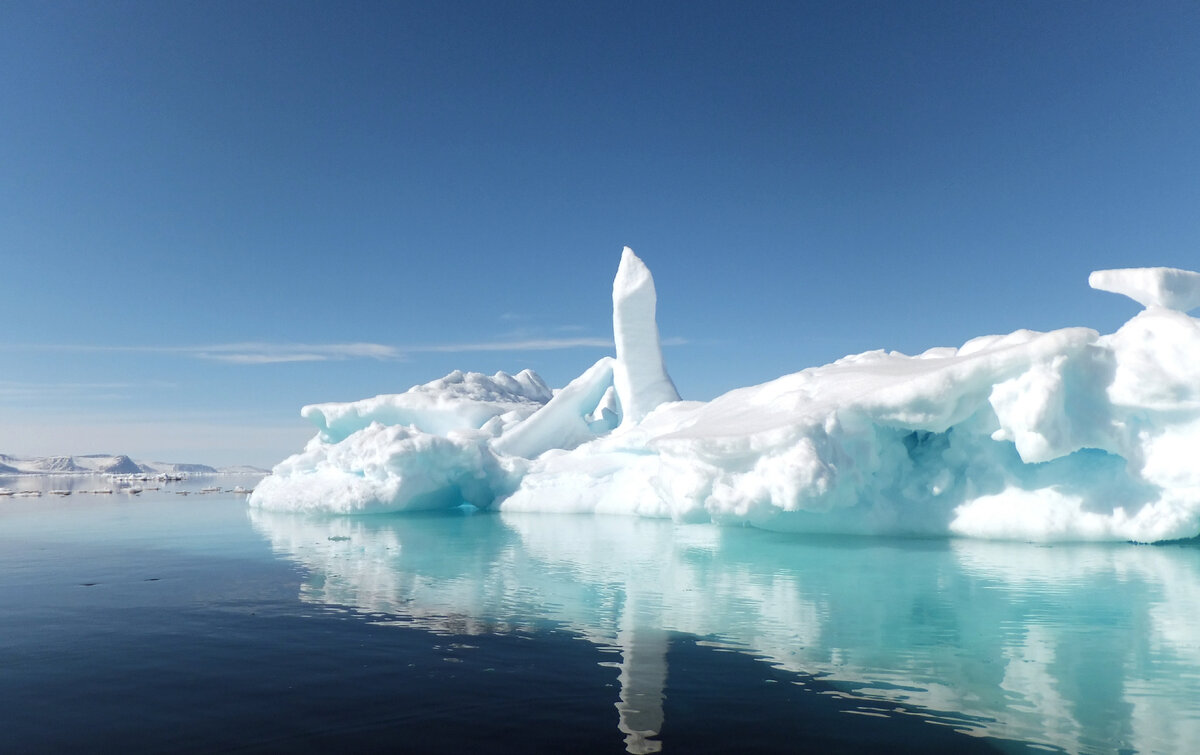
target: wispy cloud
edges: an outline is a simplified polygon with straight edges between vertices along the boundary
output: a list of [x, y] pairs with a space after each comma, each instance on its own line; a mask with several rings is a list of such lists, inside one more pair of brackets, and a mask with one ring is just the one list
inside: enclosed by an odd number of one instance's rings
[[[234, 364], [253, 365], [371, 359], [380, 361], [399, 360], [412, 353], [456, 353], [510, 351], [541, 351], [583, 348], [614, 348], [613, 339], [594, 337], [524, 337], [518, 332], [498, 340], [461, 343], [451, 343], [399, 346], [367, 342], [318, 344], [251, 342], [176, 346], [126, 345], [80, 345], [76, 344], [40, 345], [0, 345], [0, 350], [26, 350], [41, 351], [177, 355], [183, 357]], [[662, 340], [663, 346], [674, 346], [689, 343], [684, 338], [667, 338]], [[559, 330], [575, 330], [574, 325]]]
[[510, 351], [551, 350], [592, 347], [613, 347], [613, 340], [604, 338], [534, 338], [530, 339], [479, 342], [471, 343], [431, 345], [414, 347], [406, 350], [414, 352], [458, 353], [488, 351]]
[[168, 346], [142, 345], [92, 345], [70, 344], [35, 345], [3, 345], [0, 349], [89, 353], [120, 353], [178, 355], [186, 357], [239, 364], [261, 364], [326, 361], [366, 358], [381, 360], [402, 359], [401, 351], [396, 346], [363, 342], [320, 344], [250, 342], [219, 344]]
[[[536, 351], [581, 348], [615, 348], [614, 340], [606, 338], [598, 338], [580, 337], [578, 338], [536, 338], [453, 344], [430, 345], [406, 348], [405, 352], [423, 352], [458, 353], [492, 351]], [[678, 346], [690, 343], [688, 339], [680, 337], [661, 338], [660, 346]]]
[[393, 360], [401, 358], [401, 353], [396, 347], [382, 344], [370, 343], [306, 344], [277, 344], [255, 342], [249, 343], [222, 344], [187, 348], [180, 351], [192, 357], [238, 364], [262, 364], [329, 361], [365, 358], [380, 360]]

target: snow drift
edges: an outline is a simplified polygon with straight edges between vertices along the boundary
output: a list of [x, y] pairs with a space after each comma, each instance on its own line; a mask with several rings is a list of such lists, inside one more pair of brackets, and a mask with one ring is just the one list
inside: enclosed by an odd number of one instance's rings
[[1110, 336], [1085, 328], [979, 337], [957, 348], [935, 348], [915, 356], [874, 350], [726, 394], [706, 403], [681, 401], [664, 365], [655, 318], [656, 296], [650, 270], [626, 247], [613, 288], [616, 356], [603, 358], [564, 388], [552, 393], [534, 373], [483, 375], [459, 372], [401, 394], [351, 403], [308, 406], [301, 412], [321, 429], [302, 452], [284, 461], [256, 489], [249, 502], [263, 509], [384, 512], [474, 504], [514, 511], [619, 513], [816, 532], [950, 534], [1002, 539], [1159, 541], [1200, 535], [1200, 322], [1185, 313], [1200, 303], [1200, 274], [1165, 268], [1095, 271], [1091, 286], [1129, 296], [1147, 307]]

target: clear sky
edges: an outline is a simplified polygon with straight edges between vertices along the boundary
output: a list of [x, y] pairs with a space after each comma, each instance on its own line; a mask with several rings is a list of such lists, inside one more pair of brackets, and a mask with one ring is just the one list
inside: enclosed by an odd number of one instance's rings
[[702, 399], [870, 348], [916, 352], [990, 333], [1084, 325], [1109, 333], [1139, 308], [1127, 299], [1087, 289], [1087, 272], [1096, 268], [1159, 265], [1200, 269], [1200, 4], [1192, 2], [255, 2], [71, 2], [7, 0], [0, 7], [0, 454], [125, 453], [144, 459], [269, 466], [300, 447], [311, 432], [297, 414], [301, 404], [398, 392], [456, 369], [490, 372], [533, 368], [559, 387], [611, 350], [611, 283], [623, 244], [632, 246], [655, 273], [667, 364], [684, 398]]

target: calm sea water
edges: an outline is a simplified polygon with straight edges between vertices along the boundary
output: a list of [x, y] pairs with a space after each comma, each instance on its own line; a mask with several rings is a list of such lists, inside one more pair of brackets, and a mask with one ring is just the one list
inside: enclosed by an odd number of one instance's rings
[[1193, 752], [1200, 739], [1200, 547], [1193, 543], [1163, 546], [1006, 544], [967, 541], [797, 537], [759, 531], [611, 517], [455, 513], [435, 516], [311, 517], [250, 512], [242, 496], [174, 492], [242, 482], [228, 478], [198, 479], [138, 496], [90, 493], [100, 478], [80, 478], [71, 497], [0, 498], [0, 735], [5, 751], [317, 751], [334, 747], [417, 752], [1080, 752]]

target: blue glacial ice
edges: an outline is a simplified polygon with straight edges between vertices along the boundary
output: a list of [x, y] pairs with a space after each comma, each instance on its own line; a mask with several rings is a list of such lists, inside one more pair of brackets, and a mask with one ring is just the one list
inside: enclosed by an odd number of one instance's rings
[[613, 286], [615, 357], [604, 357], [564, 388], [552, 392], [532, 371], [491, 376], [459, 372], [399, 394], [348, 403], [307, 406], [301, 412], [320, 430], [303, 451], [281, 462], [256, 489], [249, 503], [261, 509], [365, 513], [453, 507], [465, 503], [502, 510], [628, 514], [809, 532], [949, 534], [995, 539], [1160, 541], [1200, 535], [1200, 322], [1185, 313], [1200, 304], [1200, 274], [1165, 268], [1096, 271], [1088, 280], [1094, 288], [1130, 296], [1146, 308], [1111, 335], [1081, 328], [987, 336], [912, 356], [880, 350], [854, 355], [702, 402], [680, 400], [663, 361], [655, 317], [656, 293], [649, 269], [626, 247]]

